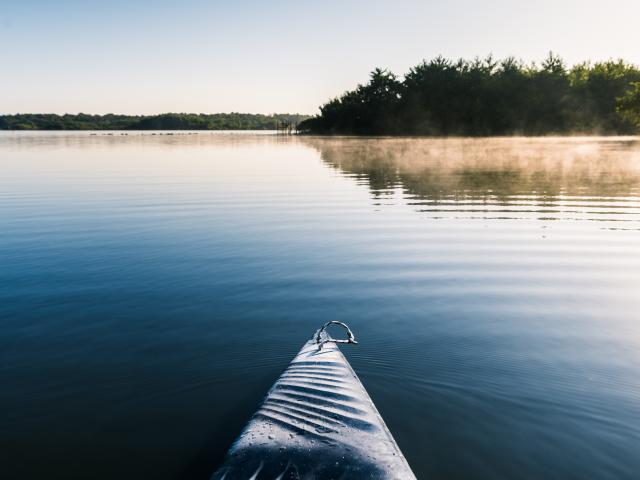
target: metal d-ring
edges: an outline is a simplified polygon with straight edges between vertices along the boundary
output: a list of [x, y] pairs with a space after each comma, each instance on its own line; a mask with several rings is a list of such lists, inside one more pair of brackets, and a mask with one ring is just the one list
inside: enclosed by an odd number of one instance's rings
[[[326, 323], [320, 328], [316, 334], [315, 341], [318, 345], [318, 350], [321, 350], [323, 345], [326, 343], [336, 343], [359, 344], [356, 340], [354, 335], [350, 329], [345, 323], [338, 321], [333, 320]], [[347, 334], [347, 339], [332, 339], [327, 333], [327, 338], [321, 341], [321, 335], [326, 329], [330, 324], [335, 324], [341, 326], [346, 330]]]

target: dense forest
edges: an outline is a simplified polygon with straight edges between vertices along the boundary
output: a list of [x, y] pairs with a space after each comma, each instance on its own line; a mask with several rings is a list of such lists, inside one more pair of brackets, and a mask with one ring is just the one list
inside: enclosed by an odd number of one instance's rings
[[540, 64], [527, 65], [513, 58], [498, 61], [491, 58], [453, 61], [440, 57], [422, 63], [411, 69], [402, 80], [388, 70], [377, 69], [372, 72], [369, 82], [330, 101], [320, 108], [321, 113], [300, 123], [299, 131], [325, 134], [490, 135], [573, 133], [625, 134], [636, 133], [640, 127], [640, 68], [622, 60], [593, 63], [587, 62], [568, 68], [563, 60], [552, 53]]
[[62, 115], [48, 114], [32, 114], [0, 115], [0, 130], [270, 130], [287, 123], [293, 125], [308, 117], [295, 114], [279, 114], [267, 115], [238, 113], [200, 114], [171, 113], [149, 116], [135, 116], [108, 114], [104, 115], [92, 115], [79, 113]]

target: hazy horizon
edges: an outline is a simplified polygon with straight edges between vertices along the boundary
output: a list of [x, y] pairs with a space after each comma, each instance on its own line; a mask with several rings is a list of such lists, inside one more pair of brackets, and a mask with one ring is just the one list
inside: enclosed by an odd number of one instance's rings
[[303, 4], [287, 1], [267, 5], [254, 1], [239, 1], [232, 4], [189, 0], [180, 5], [163, 0], [157, 2], [116, 0], [107, 5], [97, 2], [61, 1], [55, 5], [40, 0], [5, 3], [0, 11], [0, 51], [4, 66], [0, 86], [6, 97], [0, 107], [0, 114], [33, 113], [68, 113], [150, 115], [169, 112], [208, 113], [240, 112], [265, 114], [278, 113], [314, 114], [323, 102], [366, 80], [373, 67], [388, 68], [400, 76], [423, 59], [441, 55], [451, 58], [485, 56], [490, 53], [499, 58], [512, 55], [526, 62], [541, 62], [550, 50], [560, 55], [570, 64], [620, 58], [640, 65], [640, 33], [635, 24], [640, 12], [640, 2], [621, 0], [611, 3], [571, 0], [557, 6], [550, 0], [543, 0], [535, 6], [524, 2], [497, 1], [480, 5], [464, 0], [442, 4], [412, 0], [399, 0], [393, 9], [384, 1]]

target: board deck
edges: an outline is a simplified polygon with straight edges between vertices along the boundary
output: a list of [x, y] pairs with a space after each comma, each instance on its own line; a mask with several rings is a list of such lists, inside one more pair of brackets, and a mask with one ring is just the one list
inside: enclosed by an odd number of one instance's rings
[[[337, 345], [327, 342], [319, 350], [315, 334], [312, 340], [306, 343], [268, 393], [262, 404], [230, 449], [221, 467], [214, 474], [211, 480], [312, 479], [396, 479], [408, 480], [416, 478], [364, 387]], [[327, 339], [325, 332], [321, 332], [322, 338]]]

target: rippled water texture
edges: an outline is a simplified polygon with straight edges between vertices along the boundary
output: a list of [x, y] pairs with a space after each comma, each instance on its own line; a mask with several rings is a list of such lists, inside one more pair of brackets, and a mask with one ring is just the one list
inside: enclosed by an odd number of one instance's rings
[[3, 478], [128, 479], [207, 479], [270, 386], [318, 325], [331, 318], [349, 322], [361, 345], [343, 348], [419, 478], [460, 479], [636, 479], [640, 470], [640, 140], [631, 138], [469, 139], [348, 139], [207, 133], [184, 135], [52, 133], [0, 134], [0, 450]]

